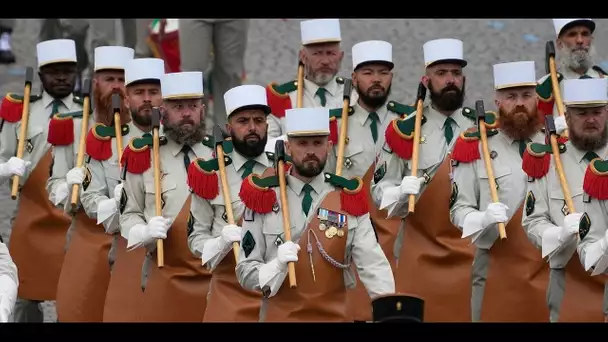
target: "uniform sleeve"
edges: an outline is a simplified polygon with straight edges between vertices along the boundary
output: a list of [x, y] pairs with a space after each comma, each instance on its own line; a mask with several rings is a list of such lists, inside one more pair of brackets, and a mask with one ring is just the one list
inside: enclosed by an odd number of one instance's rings
[[7, 276], [17, 284], [18, 284], [18, 270], [16, 265], [13, 261], [10, 255], [7, 247], [4, 243], [0, 242], [0, 276]]
[[1, 130], [0, 131], [0, 163], [5, 163], [12, 157], [16, 156], [18, 135], [17, 137], [17, 122], [11, 123], [5, 120], [0, 119]]
[[136, 225], [147, 225], [145, 214], [145, 188], [142, 174], [135, 174], [127, 172], [123, 186], [124, 191], [126, 196], [126, 200], [124, 205], [124, 209], [120, 215], [119, 222], [121, 234], [128, 241], [130, 229]]
[[198, 257], [203, 259], [203, 261], [209, 269], [214, 269], [231, 250], [225, 251], [220, 247], [216, 237], [214, 237], [213, 227], [214, 215], [214, 208], [209, 201], [194, 194], [192, 195], [191, 210], [193, 220], [191, 230], [188, 236], [188, 245], [191, 252]]
[[81, 200], [83, 208], [89, 217], [94, 219], [97, 218], [97, 210], [99, 202], [109, 199], [109, 193], [108, 189], [103, 164], [99, 161], [91, 158], [85, 166], [87, 167], [91, 175], [91, 179], [89, 184], [86, 189], [82, 186], [81, 196]]
[[469, 213], [479, 210], [479, 186], [478, 175], [475, 161], [470, 163], [460, 163], [456, 166], [453, 169], [452, 196], [450, 200], [450, 215], [452, 223], [462, 231], [465, 218]]
[[388, 207], [391, 216], [397, 216], [404, 217], [408, 212], [408, 202], [409, 196], [405, 196], [404, 198], [400, 198], [400, 186], [404, 177], [411, 174], [406, 160], [402, 159], [395, 154], [387, 151], [383, 148], [380, 154], [379, 162], [377, 163], [371, 188], [372, 196], [377, 207], [381, 206], [383, 198], [387, 200], [391, 198], [390, 202], [394, 203]]
[[352, 246], [352, 257], [356, 265], [359, 277], [371, 298], [383, 295], [395, 293], [395, 283], [392, 271], [389, 262], [377, 241], [370, 219], [369, 213], [357, 218], [357, 226], [354, 230], [354, 234]]
[[[607, 227], [600, 224], [593, 224], [592, 222], [588, 232], [583, 239], [581, 239], [577, 246], [578, 255], [581, 263], [586, 270], [590, 270], [594, 267], [598, 268], [599, 263], [601, 268], [605, 268], [607, 255], [606, 257], [607, 244], [605, 239]], [[592, 209], [601, 211], [603, 217], [608, 217], [608, 211], [606, 207], [607, 200], [599, 201], [593, 199], [598, 206], [593, 208], [587, 203], [587, 210]], [[593, 271], [602, 273], [606, 270], [595, 270]]]
[[242, 231], [242, 238], [240, 246], [239, 257], [236, 267], [236, 275], [238, 280], [242, 287], [248, 290], [261, 291], [259, 277], [259, 268], [265, 264], [266, 246], [265, 238], [263, 232], [264, 220], [264, 216], [260, 214], [253, 214], [248, 208], [243, 217], [252, 217], [252, 220], [243, 220]]
[[549, 229], [554, 229], [558, 226], [552, 222], [549, 208], [548, 179], [546, 175], [545, 177], [527, 183], [526, 199], [524, 204], [525, 208], [522, 215], [522, 226], [526, 232], [528, 238], [538, 249], [542, 249], [542, 244], [543, 234]]
[[268, 125], [267, 132], [268, 138], [276, 138], [282, 135], [282, 132], [281, 119], [270, 113], [267, 117], [267, 121]]
[[[60, 207], [65, 207], [67, 201], [71, 193], [71, 189], [67, 189], [66, 175], [71, 168], [75, 166], [72, 145], [67, 146], [52, 146], [52, 155], [53, 161], [51, 167], [50, 176], [46, 184], [46, 188], [49, 195], [49, 200], [57, 206]], [[68, 196], [65, 198], [66, 188]]]

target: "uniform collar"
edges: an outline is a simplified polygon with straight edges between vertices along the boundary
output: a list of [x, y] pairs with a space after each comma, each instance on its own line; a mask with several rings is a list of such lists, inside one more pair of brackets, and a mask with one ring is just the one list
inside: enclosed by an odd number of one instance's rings
[[[354, 106], [354, 112], [353, 116], [356, 117], [361, 126], [364, 126], [369, 116], [369, 112], [360, 106], [358, 102]], [[387, 118], [388, 110], [385, 102], [382, 106], [375, 111], [379, 118], [381, 124], [384, 124]]]
[[[509, 145], [510, 145], [516, 142], [519, 142], [519, 140], [515, 140], [515, 139], [509, 136], [501, 129], [498, 130], [499, 134], [498, 135]], [[544, 143], [545, 138], [544, 134], [540, 131], [538, 131], [529, 138], [532, 142], [540, 143]]]
[[[232, 164], [233, 164], [236, 171], [239, 171], [249, 159], [248, 159], [244, 156], [238, 152], [233, 147], [233, 151], [230, 156], [232, 160]], [[270, 164], [269, 163], [267, 156], [265, 152], [262, 152], [261, 154], [254, 158], [252, 159], [254, 160], [258, 163], [266, 167]]]
[[[297, 178], [291, 175], [291, 173], [287, 175], [287, 183], [292, 190], [299, 196], [301, 195], [305, 183]], [[323, 190], [325, 185], [324, 174], [323, 172], [318, 175], [308, 184], [312, 186], [313, 189], [316, 194], [320, 194]]]
[[45, 91], [43, 91], [41, 100], [44, 107], [46, 109], [50, 108], [55, 100], [60, 100], [62, 105], [69, 109], [70, 105], [73, 101], [73, 94], [71, 93], [67, 96], [61, 99], [56, 99], [49, 94]]
[[[327, 85], [323, 87], [332, 97], [337, 97], [339, 92], [339, 86], [336, 80], [338, 76], [334, 76]], [[316, 94], [317, 90], [321, 87], [319, 86], [313, 82], [305, 78], [304, 81], [304, 87], [309, 90], [311, 94]]]
[[[432, 104], [428, 104], [428, 113], [425, 117], [436, 126], [436, 129], [443, 130], [447, 116], [440, 112], [435, 109]], [[470, 125], [471, 121], [462, 114], [463, 108], [457, 108], [450, 116], [461, 130], [467, 129]]]
[[[577, 148], [569, 141], [568, 140], [569, 148], [570, 149], [571, 149], [576, 161], [580, 163], [584, 160], [584, 156], [590, 151], [584, 151]], [[604, 159], [606, 155], [607, 150], [606, 146], [599, 149], [592, 151], [596, 153], [600, 158]]]
[[[166, 148], [168, 148], [171, 152], [173, 156], [177, 156], [181, 151], [183, 147], [183, 145], [178, 144], [174, 141], [171, 138], [170, 140], [167, 136], [167, 144]], [[192, 151], [198, 157], [196, 158], [200, 158], [204, 156], [204, 151], [207, 147], [202, 144], [202, 142], [198, 143], [195, 143], [197, 144], [190, 146]]]

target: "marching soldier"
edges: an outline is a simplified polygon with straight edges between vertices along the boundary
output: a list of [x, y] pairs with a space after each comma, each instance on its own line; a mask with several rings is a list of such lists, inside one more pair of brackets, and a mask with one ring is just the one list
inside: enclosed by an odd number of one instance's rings
[[[556, 34], [556, 45], [560, 57], [560, 61], [558, 69], [557, 78], [560, 85], [560, 94], [564, 91], [561, 81], [565, 79], [594, 78], [603, 78], [608, 74], [600, 67], [594, 64], [593, 58], [595, 47], [593, 43], [594, 33], [596, 25], [592, 19], [552, 19]], [[551, 78], [549, 74], [538, 80], [537, 93], [539, 97], [539, 108], [542, 114], [549, 114], [553, 113], [555, 117], [555, 125], [559, 135], [567, 128], [564, 116], [558, 116], [558, 111], [553, 92]]]
[[[458, 230], [450, 223], [449, 210], [451, 164], [448, 155], [460, 133], [473, 126], [476, 118], [474, 110], [463, 106], [465, 90], [465, 77], [462, 69], [468, 64], [463, 58], [463, 42], [455, 39], [436, 39], [423, 45], [426, 73], [421, 82], [430, 92], [430, 105], [426, 105], [422, 113], [418, 164], [416, 176], [412, 176], [413, 144], [415, 121], [414, 115], [401, 119], [394, 119], [385, 132], [386, 142], [381, 150], [372, 185], [373, 198], [380, 209], [388, 209], [388, 217], [397, 216], [404, 220], [395, 244], [395, 255], [397, 259], [396, 286], [399, 293], [414, 293], [426, 299], [425, 321], [470, 321], [468, 297], [470, 293], [470, 266], [472, 262], [473, 250], [466, 241], [461, 240]], [[414, 213], [409, 212], [408, 204], [410, 195], [417, 195], [416, 208]], [[447, 279], [438, 283], [437, 279]]]
[[18, 271], [16, 266], [11, 257], [7, 247], [0, 237], [0, 323], [4, 323], [8, 322], [11, 316], [17, 299], [18, 287]]
[[[527, 238], [521, 226], [521, 220], [527, 177], [520, 165], [528, 142], [544, 143], [545, 137], [540, 131], [542, 124], [537, 107], [535, 65], [533, 61], [494, 64], [494, 82], [499, 121], [495, 115], [487, 115], [478, 122], [488, 128], [483, 131], [477, 130], [461, 133], [452, 152], [453, 171], [452, 196], [450, 202], [450, 213], [453, 224], [463, 231], [463, 238], [470, 237], [477, 248], [473, 264], [471, 282], [472, 288], [471, 309], [473, 321], [512, 321], [523, 322], [546, 321], [547, 311], [543, 301], [548, 272], [545, 263], [538, 256], [538, 252]], [[507, 240], [496, 241], [499, 237], [498, 222], [506, 225]], [[494, 181], [497, 185], [498, 202], [493, 202], [490, 186]], [[489, 155], [484, 155], [482, 134], [486, 135]], [[486, 170], [485, 158], [489, 158], [491, 170]]]
[[[140, 307], [140, 321], [202, 322], [203, 318], [211, 273], [201, 267], [201, 261], [189, 252], [187, 244], [188, 221], [191, 215], [191, 196], [187, 184], [187, 168], [195, 158], [212, 159], [213, 150], [203, 144], [205, 137], [205, 113], [203, 103], [203, 76], [201, 72], [167, 73], [161, 82], [164, 109], [163, 118], [163, 138], [157, 160], [152, 155], [154, 135], [146, 134], [140, 138], [132, 139], [124, 153], [126, 174], [121, 201], [120, 227], [122, 235], [129, 238], [127, 249], [146, 248], [155, 265], [150, 266], [143, 302]], [[164, 259], [159, 257], [156, 247], [158, 239], [162, 240]], [[152, 162], [160, 164], [159, 179], [155, 178]], [[155, 209], [155, 205], [162, 207], [161, 216]], [[160, 195], [160, 203], [156, 203], [155, 192]], [[165, 265], [158, 265], [158, 257]], [[156, 189], [158, 182], [161, 189]]]
[[533, 180], [528, 185], [522, 224], [530, 240], [549, 259], [550, 275], [547, 291], [547, 300], [551, 322], [600, 322], [604, 320], [600, 310], [604, 289], [603, 280], [588, 275], [577, 260], [571, 259], [577, 248], [577, 241], [581, 240], [579, 254], [587, 270], [591, 269], [595, 264], [592, 242], [603, 234], [594, 233], [588, 237], [590, 231], [599, 232], [607, 226], [608, 222], [601, 210], [599, 198], [604, 198], [603, 189], [596, 175], [602, 173], [585, 170], [602, 171], [594, 167], [594, 160], [606, 156], [607, 149], [606, 126], [608, 115], [606, 108], [608, 88], [606, 79], [572, 79], [564, 81], [564, 101], [570, 141], [559, 145], [560, 161], [553, 155], [552, 146], [543, 144], [530, 144], [526, 152], [531, 161], [524, 169]]
[[[191, 212], [193, 217], [190, 223], [188, 241], [190, 249], [213, 273], [204, 321], [208, 322], [213, 321], [258, 321], [262, 296], [260, 292], [244, 290], [238, 282], [235, 272], [236, 261], [232, 252], [233, 242], [241, 242], [241, 218], [244, 211], [244, 206], [239, 197], [242, 180], [253, 173], [259, 175], [272, 165], [274, 158], [273, 154], [264, 152], [267, 141], [266, 133], [267, 129], [266, 116], [270, 113], [264, 87], [256, 85], [242, 85], [229, 90], [224, 96], [228, 121], [227, 129], [230, 133], [231, 140], [227, 140], [221, 145], [227, 160], [224, 175], [219, 167], [218, 154], [211, 160], [196, 159], [189, 169], [188, 177], [193, 192]], [[229, 198], [224, 197], [222, 182], [223, 177], [227, 180]], [[222, 142], [207, 139], [203, 142], [211, 147]], [[234, 214], [234, 223], [229, 222]], [[208, 182], [202, 180], [211, 177]]]
[[12, 51], [11, 44], [11, 39], [12, 33], [16, 23], [16, 19], [5, 19], [0, 19], [0, 64], [10, 64], [15, 63], [15, 56]]
[[[108, 232], [113, 234], [111, 274], [105, 296], [105, 305], [103, 311], [103, 322], [132, 322], [138, 320], [139, 308], [143, 300], [143, 292], [149, 264], [142, 269], [142, 265], [145, 260], [145, 249], [127, 252], [127, 239], [120, 234], [120, 229], [117, 224], [118, 214], [114, 211], [124, 209], [125, 202], [123, 196], [123, 183], [119, 182], [122, 173], [118, 165], [111, 165], [93, 161], [89, 163], [93, 176], [89, 189], [95, 189], [100, 182], [100, 189], [107, 192], [103, 201], [107, 204], [112, 214], [111, 218], [112, 226]], [[130, 137], [139, 137], [152, 131], [151, 113], [153, 108], [162, 106], [161, 82], [165, 68], [163, 60], [154, 58], [137, 58], [128, 62], [125, 71], [125, 99], [131, 114], [131, 120], [128, 124], [130, 132], [123, 139], [123, 149], [128, 145]], [[101, 201], [98, 206], [98, 215], [103, 206]], [[99, 178], [94, 175], [103, 175], [104, 179]], [[113, 195], [111, 202], [108, 195]], [[83, 194], [83, 200], [88, 196]], [[116, 183], [112, 190], [111, 185]]]
[[[286, 111], [285, 126], [287, 135], [286, 150], [294, 165], [286, 169], [281, 161], [263, 177], [251, 175], [243, 182], [240, 197], [246, 207], [243, 217], [243, 233], [236, 271], [239, 282], [245, 289], [264, 292], [261, 321], [353, 321], [346, 309], [346, 289], [354, 286], [350, 264], [355, 261], [359, 275], [371, 298], [394, 293], [394, 280], [389, 263], [375, 237], [367, 209], [368, 203], [357, 199], [362, 190], [362, 182], [358, 179], [348, 179], [329, 173], [323, 173], [329, 147], [329, 110], [324, 108], [301, 108]], [[299, 259], [300, 249], [308, 255]], [[275, 157], [282, 158], [280, 148]], [[290, 280], [284, 282], [289, 270]], [[291, 288], [295, 283], [297, 277], [297, 288]], [[272, 174], [278, 171], [278, 176]]]
[[[82, 109], [82, 101], [72, 95], [76, 76], [76, 56], [74, 41], [61, 39], [42, 42], [37, 45], [38, 67], [43, 90], [42, 95], [30, 95], [27, 129], [27, 138], [22, 159], [16, 157], [24, 104], [23, 96], [10, 94], [3, 100], [0, 115], [2, 119], [0, 126], [0, 163], [4, 180], [13, 175], [18, 175], [20, 188], [18, 209], [12, 225], [10, 252], [19, 269], [19, 298], [15, 306], [15, 322], [43, 322], [43, 316], [39, 303], [43, 301], [55, 299], [57, 283], [64, 255], [63, 250], [67, 230], [70, 224], [69, 218], [65, 217], [62, 210], [54, 207], [48, 199], [48, 194], [45, 186], [52, 163], [52, 152], [47, 140], [50, 117], [58, 113], [75, 111]], [[26, 167], [31, 165], [30, 170], [25, 171]]]
[[267, 86], [268, 103], [272, 111], [268, 118], [268, 137], [273, 138], [284, 135], [284, 122], [285, 110], [292, 108], [305, 107], [316, 107], [335, 108], [342, 107], [344, 87], [344, 79], [336, 75], [340, 69], [344, 53], [340, 46], [341, 38], [340, 24], [339, 19], [317, 19], [301, 21], [301, 39], [302, 47], [299, 53], [300, 66], [297, 79], [280, 85], [273, 82]]

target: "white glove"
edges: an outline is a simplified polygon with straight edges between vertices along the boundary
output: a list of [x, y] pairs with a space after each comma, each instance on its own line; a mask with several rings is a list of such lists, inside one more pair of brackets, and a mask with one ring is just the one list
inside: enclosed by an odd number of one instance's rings
[[61, 182], [61, 183], [57, 185], [57, 186], [53, 192], [51, 198], [51, 200], [55, 206], [59, 205], [62, 202], [66, 199], [67, 199], [68, 195], [69, 192], [67, 183]]
[[75, 167], [68, 171], [66, 175], [66, 180], [68, 187], [70, 187], [75, 184], [81, 185], [83, 183], [85, 176], [85, 171], [83, 167]]
[[25, 161], [22, 159], [15, 157], [11, 157], [5, 164], [1, 164], [0, 171], [0, 176], [5, 177], [10, 177], [14, 175], [21, 176], [25, 173], [26, 169], [31, 165], [31, 161]]
[[113, 194], [115, 194], [114, 195], [113, 199], [118, 203], [120, 203], [120, 199], [122, 195], [123, 183], [120, 183], [115, 186]]
[[221, 232], [221, 237], [223, 242], [226, 247], [232, 247], [232, 243], [235, 242], [240, 242], [241, 240], [242, 228], [236, 225], [229, 224], [229, 225], [224, 226]]
[[0, 323], [4, 323], [7, 322], [13, 311], [16, 302], [18, 290], [18, 285], [8, 276], [4, 275], [0, 275]]
[[423, 177], [405, 176], [407, 177], [404, 177], [400, 185], [400, 191], [402, 196], [407, 196], [412, 194], [416, 195], [419, 193], [421, 185], [425, 180], [425, 178]]
[[566, 122], [565, 116], [558, 116], [554, 118], [554, 122], [556, 130], [556, 133], [560, 135], [566, 130], [568, 129]]
[[167, 237], [167, 233], [170, 227], [169, 224], [169, 220], [161, 216], [155, 216], [150, 219], [146, 225], [141, 224], [133, 226], [129, 231], [127, 248], [131, 250], [142, 245], [151, 245], [158, 239], [164, 239]]
[[296, 244], [291, 241], [287, 241], [279, 246], [277, 252], [277, 258], [279, 266], [283, 270], [287, 268], [287, 264], [290, 262], [298, 262], [298, 253], [300, 249], [300, 246]]
[[493, 202], [495, 203], [490, 203], [484, 212], [484, 215], [481, 223], [484, 229], [489, 227], [494, 224], [498, 223], [502, 223], [506, 222], [508, 218], [506, 211], [508, 208], [505, 204], [498, 202]]
[[580, 222], [583, 214], [581, 213], [573, 213], [567, 215], [564, 219], [564, 223], [561, 229], [559, 237], [560, 242], [565, 242], [571, 238], [576, 236], [577, 233], [578, 235]]

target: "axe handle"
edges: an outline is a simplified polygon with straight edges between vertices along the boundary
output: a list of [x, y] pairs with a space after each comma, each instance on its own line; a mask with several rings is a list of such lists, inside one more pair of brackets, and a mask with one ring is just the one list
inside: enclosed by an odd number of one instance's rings
[[[162, 216], [161, 193], [160, 166], [160, 155], [159, 151], [160, 145], [159, 129], [154, 127], [153, 132], [153, 157], [155, 198], [155, 216]], [[157, 239], [157, 264], [159, 268], [164, 267], [164, 245], [162, 239]]]
[[[90, 97], [86, 96], [83, 100], [83, 116], [81, 124], [81, 130], [80, 134], [79, 143], [76, 166], [79, 167], [83, 167], [86, 147], [86, 137], [88, 132], [88, 128], [90, 105]], [[71, 201], [71, 211], [74, 212], [76, 211], [78, 204], [79, 184], [75, 184], [72, 186]]]
[[303, 64], [299, 64], [298, 68], [297, 77], [297, 103], [296, 108], [302, 108], [303, 106], [303, 95], [304, 75], [304, 66]]
[[[27, 132], [29, 120], [29, 110], [31, 90], [31, 83], [26, 83], [24, 89], [24, 93], [22, 115], [20, 131], [16, 157], [22, 159], [24, 153], [25, 143], [27, 136]], [[13, 200], [17, 200], [17, 195], [19, 188], [19, 181], [20, 177], [14, 174], [11, 192], [11, 197]]]
[[[555, 57], [549, 57], [549, 64], [550, 74], [552, 85], [552, 91], [555, 102], [559, 116], [564, 116], [565, 112], [563, 101], [561, 96], [561, 92], [558, 80], [557, 74], [557, 70], [556, 66]], [[568, 130], [566, 129], [561, 135], [564, 137], [568, 137]]]
[[[286, 241], [291, 241], [290, 220], [289, 210], [287, 198], [284, 162], [283, 160], [279, 160], [277, 167], [280, 190], [280, 194], [281, 206], [283, 221], [284, 236]], [[290, 288], [296, 288], [297, 286], [295, 270], [295, 266], [294, 262], [288, 262], [288, 274], [289, 278]]]
[[[577, 212], [576, 211], [572, 198], [566, 176], [564, 171], [558, 144], [557, 137], [554, 133], [550, 137], [550, 143], [554, 160], [555, 166], [560, 184], [569, 213]], [[579, 234], [576, 235], [581, 239], [580, 238]]]
[[[420, 98], [417, 102], [417, 108], [416, 112], [414, 133], [413, 142], [412, 167], [411, 172], [411, 176], [417, 177], [417, 173], [419, 161], [420, 140], [422, 119], [424, 100]], [[415, 209], [416, 199], [416, 195], [410, 193], [408, 203], [408, 213], [414, 213]]]
[[347, 137], [349, 115], [350, 99], [348, 98], [343, 101], [342, 115], [340, 125], [340, 131], [338, 143], [337, 157], [336, 168], [336, 175], [341, 176], [342, 174], [343, 163], [345, 146]]
[[[496, 182], [491, 161], [487, 140], [486, 123], [482, 120], [479, 124], [479, 129], [481, 141], [483, 157], [489, 184], [491, 198], [492, 202], [499, 202], [498, 194], [496, 187]], [[504, 222], [500, 222], [496, 224], [498, 225], [499, 233], [501, 239], [506, 239], [506, 230]]]
[[[227, 216], [227, 220], [229, 224], [235, 224], [234, 214], [231, 202], [230, 191], [227, 179], [226, 174], [224, 155], [224, 151], [222, 145], [218, 145], [216, 149], [222, 188], [222, 192], [224, 200], [224, 204]], [[238, 262], [240, 246], [238, 242], [233, 242], [232, 247], [236, 263]]]
[[116, 138], [116, 147], [118, 156], [118, 160], [119, 164], [119, 166], [122, 158], [123, 147], [122, 130], [122, 125], [120, 117], [120, 112], [115, 112], [114, 115], [114, 126]]

